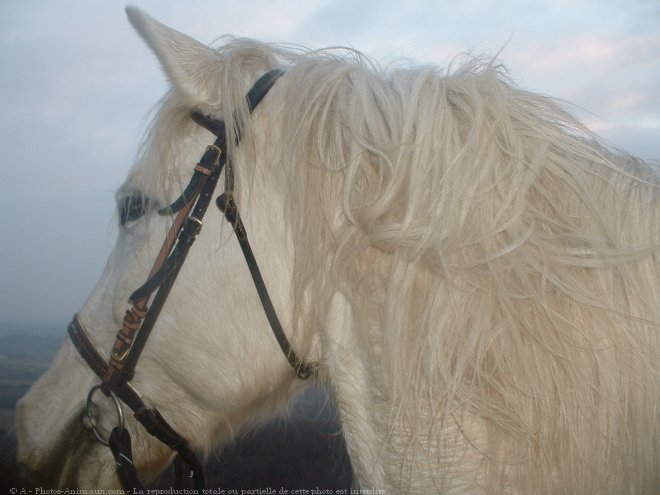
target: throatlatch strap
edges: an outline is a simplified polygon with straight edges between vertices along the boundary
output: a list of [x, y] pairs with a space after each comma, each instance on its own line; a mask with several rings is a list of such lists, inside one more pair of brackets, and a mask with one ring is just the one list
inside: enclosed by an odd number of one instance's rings
[[[306, 363], [296, 355], [283, 329], [273, 305], [250, 244], [233, 195], [234, 189], [233, 167], [228, 157], [224, 166], [225, 182], [225, 192], [216, 198], [216, 204], [233, 228], [250, 272], [261, 303], [273, 333], [283, 353], [291, 366], [295, 371], [298, 378], [307, 379], [316, 372], [317, 366]], [[278, 68], [263, 75], [254, 85], [245, 97], [251, 113], [276, 82], [285, 73]], [[191, 115], [194, 121], [216, 135], [225, 135], [225, 123], [210, 115], [206, 115], [196, 111]], [[240, 139], [241, 131], [240, 126], [237, 133]]]
[[231, 193], [225, 192], [216, 199], [216, 205], [223, 213], [228, 222], [232, 225], [252, 278], [256, 290], [265, 313], [274, 335], [282, 351], [299, 379], [307, 379], [315, 373], [317, 367], [304, 362], [294, 351], [283, 329], [271, 300], [249, 241], [246, 231], [236, 204]]

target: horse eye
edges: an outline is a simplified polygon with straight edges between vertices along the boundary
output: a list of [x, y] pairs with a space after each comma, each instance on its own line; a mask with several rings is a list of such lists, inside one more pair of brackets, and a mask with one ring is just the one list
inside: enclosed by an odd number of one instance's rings
[[145, 214], [149, 206], [150, 200], [145, 197], [136, 195], [134, 196], [128, 196], [121, 198], [118, 202], [119, 224], [123, 225], [129, 222], [137, 220]]

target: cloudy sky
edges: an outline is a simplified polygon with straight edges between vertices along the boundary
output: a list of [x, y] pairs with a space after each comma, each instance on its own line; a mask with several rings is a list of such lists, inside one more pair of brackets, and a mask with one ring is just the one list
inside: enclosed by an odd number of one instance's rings
[[[150, 52], [128, 25], [121, 2], [78, 0], [1, 0], [0, 5], [0, 87], [3, 102], [0, 117], [0, 221], [4, 235], [0, 248], [0, 320], [61, 325], [61, 330], [95, 284], [114, 241], [114, 190], [120, 185], [135, 156], [135, 151], [146, 124], [145, 115], [166, 89], [166, 82]], [[444, 65], [460, 52], [498, 54], [518, 85], [573, 103], [572, 111], [610, 142], [648, 160], [660, 159], [660, 2], [656, 0], [501, 0], [492, 2], [475, 0], [215, 0], [176, 2], [135, 0], [135, 4], [156, 18], [208, 44], [224, 34], [253, 37], [264, 41], [296, 43], [316, 48], [333, 45], [352, 46], [380, 60], [393, 63], [401, 59]]]

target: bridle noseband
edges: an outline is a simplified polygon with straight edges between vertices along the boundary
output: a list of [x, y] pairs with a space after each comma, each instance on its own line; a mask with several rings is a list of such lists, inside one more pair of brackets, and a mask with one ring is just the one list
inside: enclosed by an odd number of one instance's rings
[[[274, 335], [282, 351], [300, 379], [307, 379], [316, 372], [316, 366], [302, 361], [293, 350], [279, 321], [262, 277], [234, 198], [234, 181], [231, 160], [227, 152], [227, 140], [225, 122], [196, 111], [190, 117], [217, 137], [208, 147], [194, 170], [191, 180], [179, 198], [167, 208], [159, 210], [160, 215], [176, 215], [145, 283], [130, 295], [131, 306], [127, 311], [108, 360], [104, 358], [92, 343], [82, 322], [76, 313], [68, 328], [70, 338], [80, 354], [101, 381], [90, 390], [87, 402], [87, 412], [97, 438], [111, 449], [116, 461], [119, 478], [126, 489], [141, 487], [132, 459], [131, 442], [128, 430], [124, 428], [120, 400], [134, 412], [134, 416], [149, 432], [176, 452], [175, 465], [177, 487], [185, 487], [185, 478], [192, 478], [194, 488], [199, 491], [205, 486], [204, 473], [201, 463], [187, 441], [172, 428], [155, 408], [148, 407], [130, 383], [134, 375], [137, 362], [189, 251], [202, 226], [202, 222], [223, 169], [225, 174], [225, 189], [215, 202], [232, 226], [244, 256], [260, 300]], [[114, 400], [120, 421], [107, 438], [103, 437], [95, 425], [92, 408], [93, 396], [98, 389]], [[283, 73], [279, 70], [273, 70], [262, 76], [247, 93], [246, 100], [251, 113]]]

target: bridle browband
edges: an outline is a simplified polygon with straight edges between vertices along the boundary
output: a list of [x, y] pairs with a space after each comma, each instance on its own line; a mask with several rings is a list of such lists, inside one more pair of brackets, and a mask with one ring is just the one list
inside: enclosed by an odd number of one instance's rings
[[[89, 391], [87, 403], [87, 413], [96, 437], [111, 449], [116, 461], [118, 475], [125, 489], [142, 488], [132, 460], [131, 442], [128, 430], [124, 427], [120, 400], [133, 411], [135, 419], [143, 425], [147, 431], [176, 452], [175, 467], [177, 487], [185, 487], [185, 478], [192, 478], [194, 488], [200, 492], [205, 485], [203, 466], [187, 441], [173, 429], [155, 408], [148, 407], [130, 383], [134, 375], [137, 362], [189, 251], [202, 226], [202, 222], [223, 170], [225, 175], [225, 190], [216, 200], [216, 204], [232, 227], [243, 253], [261, 303], [276, 340], [298, 378], [307, 379], [316, 372], [316, 366], [302, 361], [293, 350], [277, 316], [262, 277], [234, 198], [234, 180], [231, 159], [227, 152], [227, 140], [225, 122], [195, 110], [190, 117], [217, 137], [209, 146], [196, 166], [190, 181], [181, 196], [168, 207], [158, 211], [162, 215], [176, 215], [145, 283], [131, 294], [129, 301], [133, 304], [126, 312], [121, 328], [118, 332], [109, 359], [104, 358], [92, 343], [82, 322], [76, 313], [68, 328], [70, 338], [80, 354], [101, 381]], [[113, 429], [108, 438], [103, 437], [96, 426], [92, 404], [94, 394], [99, 389], [114, 400], [120, 424]], [[258, 79], [245, 97], [250, 114], [283, 74], [281, 70], [271, 70]], [[237, 145], [242, 131], [240, 126], [237, 130]]]

